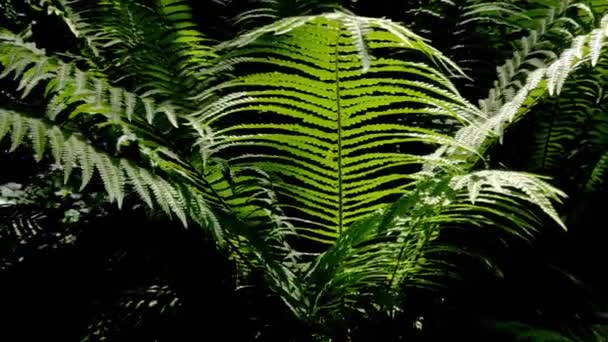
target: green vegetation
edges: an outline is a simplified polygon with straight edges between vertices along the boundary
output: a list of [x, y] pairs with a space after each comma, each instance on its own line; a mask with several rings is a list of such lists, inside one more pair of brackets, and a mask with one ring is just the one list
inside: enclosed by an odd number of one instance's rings
[[602, 227], [587, 228], [602, 215], [599, 203], [605, 198], [608, 166], [608, 6], [602, 1], [432, 1], [296, 1], [217, 0], [206, 3], [183, 0], [0, 0], [0, 146], [2, 150], [0, 180], [0, 272], [5, 278], [6, 313], [13, 318], [6, 336], [83, 341], [169, 341], [218, 339], [256, 341], [358, 341], [445, 340], [589, 341], [605, 339], [606, 286], [593, 262], [601, 262]]

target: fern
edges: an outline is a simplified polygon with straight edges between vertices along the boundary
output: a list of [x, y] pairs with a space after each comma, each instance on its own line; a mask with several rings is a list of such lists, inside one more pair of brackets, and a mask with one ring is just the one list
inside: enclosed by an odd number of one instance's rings
[[[419, 164], [424, 160], [417, 155], [382, 152], [382, 148], [403, 144], [450, 144], [451, 138], [438, 132], [399, 124], [396, 116], [422, 120], [444, 117], [464, 123], [478, 115], [473, 106], [462, 100], [446, 78], [425, 64], [380, 58], [362, 57], [360, 33], [364, 34], [369, 49], [403, 47], [422, 52], [443, 65], [453, 65], [412, 33], [384, 20], [356, 18], [340, 14], [330, 14], [325, 16], [292, 18], [244, 35], [225, 47], [245, 46], [233, 56], [252, 57], [248, 61], [268, 64], [277, 71], [247, 75], [223, 84], [221, 90], [234, 90], [212, 108], [195, 114], [195, 120], [207, 126], [217, 127], [215, 143], [209, 147], [217, 153], [246, 147], [250, 152], [233, 161], [232, 165], [250, 165], [287, 178], [275, 186], [279, 194], [295, 204], [296, 217], [307, 219], [315, 228], [299, 227], [304, 234], [320, 241], [331, 241], [340, 235], [349, 225], [381, 207], [405, 191], [410, 175], [397, 173], [397, 169]], [[251, 120], [239, 120], [235, 126], [223, 126], [222, 122], [229, 121], [231, 115], [250, 115], [251, 111], [267, 112], [267, 123]], [[368, 28], [352, 36], [352, 26], [356, 24]], [[254, 58], [261, 52], [270, 54], [266, 59]], [[268, 33], [281, 34], [271, 38]], [[384, 75], [392, 71], [391, 79]], [[368, 62], [370, 70], [364, 70]]]
[[191, 19], [189, 6], [186, 1], [174, 0], [162, 0], [151, 6], [134, 1], [103, 0], [93, 4], [82, 1], [74, 1], [66, 5], [72, 12], [77, 13], [90, 28], [87, 32], [87, 36], [92, 36], [103, 44], [97, 56], [95, 66], [109, 75], [110, 79], [141, 95], [150, 96], [160, 102], [168, 100], [179, 102], [183, 107], [188, 107], [187, 96], [195, 94], [203, 88], [209, 76], [204, 70], [212, 67], [217, 57], [210, 46], [210, 42], [199, 33]]
[[[124, 159], [114, 159], [107, 154], [94, 148], [80, 136], [67, 134], [57, 127], [45, 122], [41, 119], [31, 118], [12, 111], [0, 110], [0, 125], [9, 127], [8, 129], [11, 133], [11, 145], [14, 149], [25, 143], [23, 139], [29, 130], [30, 136], [37, 137], [44, 136], [49, 138], [49, 144], [56, 158], [55, 162], [63, 166], [65, 175], [67, 181], [73, 167], [78, 166], [82, 172], [81, 177], [82, 187], [86, 186], [94, 174], [93, 166], [100, 175], [110, 200], [116, 202], [121, 206], [125, 194], [123, 187], [128, 184], [135, 184], [136, 192], [143, 198], [146, 203], [151, 204], [150, 197], [145, 195], [145, 189], [157, 189], [154, 199], [168, 214], [174, 213], [185, 225], [187, 221], [181, 192], [158, 176], [136, 166]], [[40, 149], [37, 153], [43, 154], [45, 145], [38, 143]], [[0, 138], [5, 137], [5, 132]], [[22, 132], [17, 134], [13, 132]]]
[[[2, 78], [11, 78], [27, 99], [44, 83], [48, 100], [46, 118], [32, 117], [17, 110], [0, 109], [0, 139], [10, 135], [10, 150], [30, 144], [38, 161], [48, 149], [63, 170], [65, 181], [78, 177], [82, 189], [95, 180], [101, 180], [109, 199], [121, 204], [130, 192], [185, 223], [193, 222], [206, 229], [246, 275], [261, 276], [295, 316], [306, 323], [321, 325], [342, 320], [345, 313], [368, 313], [379, 309], [365, 303], [369, 298], [388, 298], [382, 306], [396, 312], [402, 286], [431, 286], [431, 276], [448, 268], [432, 257], [441, 228], [451, 225], [500, 228], [528, 238], [540, 224], [542, 213], [562, 224], [553, 204], [565, 195], [536, 176], [504, 171], [472, 171], [492, 137], [531, 106], [528, 92], [561, 91], [571, 70], [590, 57], [600, 43], [586, 36], [576, 39], [577, 45], [563, 54], [558, 65], [535, 72], [517, 94], [493, 116], [488, 116], [461, 96], [444, 73], [465, 77], [454, 63], [411, 31], [388, 20], [357, 17], [340, 13], [289, 18], [242, 35], [218, 47], [224, 62], [218, 65], [208, 62], [217, 55], [197, 31], [184, 1], [164, 0], [157, 6], [142, 6], [139, 2], [106, 0], [93, 12], [83, 0], [64, 4], [91, 24], [92, 34], [101, 31], [100, 66], [86, 72], [7, 32], [0, 37]], [[289, 245], [292, 239], [308, 238], [323, 243], [321, 252], [301, 254], [309, 245], [296, 249]], [[233, 72], [234, 77], [207, 89], [208, 70]], [[111, 141], [99, 149], [94, 141], [106, 131], [79, 126], [82, 122], [111, 128]], [[158, 19], [163, 32], [149, 32], [145, 26]], [[170, 129], [154, 118], [160, 111], [174, 128]], [[133, 142], [137, 157], [120, 150]], [[513, 6], [498, 7], [499, 13], [512, 14]], [[155, 69], [150, 61], [161, 56], [161, 67]], [[469, 15], [474, 16], [482, 7], [471, 6]], [[127, 58], [128, 53], [141, 47], [142, 51]], [[158, 46], [142, 44], [151, 38]], [[116, 144], [116, 154], [106, 152]], [[122, 68], [135, 71], [125, 75]], [[213, 80], [224, 80], [223, 73]]]
[[48, 115], [50, 119], [54, 119], [63, 111], [72, 104], [82, 103], [72, 112], [74, 116], [81, 112], [104, 115], [110, 122], [119, 124], [121, 120], [141, 120], [143, 116], [133, 116], [134, 108], [141, 107], [145, 109], [147, 123], [152, 124], [157, 113], [163, 113], [169, 122], [174, 126], [178, 126], [175, 106], [167, 102], [158, 105], [151, 98], [139, 97], [123, 89], [113, 87], [95, 72], [85, 72], [77, 68], [72, 63], [65, 63], [58, 59], [46, 56], [43, 50], [38, 49], [30, 43], [26, 43], [19, 37], [6, 32], [0, 38], [0, 61], [4, 69], [0, 78], [10, 77], [19, 81], [19, 90], [22, 90], [22, 97], [26, 97], [33, 88], [46, 80], [46, 93], [52, 95], [48, 109]]
[[[581, 38], [573, 40], [574, 36], [582, 31], [583, 27], [593, 20], [593, 15], [590, 9], [583, 4], [566, 0], [554, 1], [554, 5], [542, 11], [544, 17], [537, 19], [538, 23], [532, 26], [530, 33], [527, 37], [522, 38], [517, 49], [509, 59], [501, 66], [497, 68], [497, 80], [494, 84], [494, 88], [490, 90], [487, 98], [480, 101], [480, 108], [489, 115], [494, 115], [502, 105], [512, 100], [518, 91], [525, 82], [525, 78], [536, 68], [545, 66], [557, 59], [556, 49], [552, 47], [572, 40], [574, 49], [566, 51], [575, 52], [577, 46], [583, 43]], [[572, 60], [562, 55], [561, 61], [565, 64]], [[571, 65], [560, 65], [553, 63], [555, 67], [566, 69]], [[586, 21], [578, 15], [579, 11], [586, 14]], [[561, 84], [564, 79], [556, 79]], [[576, 17], [571, 13], [577, 13]], [[557, 72], [552, 74], [559, 75]]]
[[[503, 133], [506, 125], [519, 119], [535, 104], [546, 95], [559, 94], [564, 83], [572, 73], [586, 63], [593, 64], [593, 56], [605, 45], [607, 19], [605, 17], [601, 22], [601, 26], [590, 33], [576, 38], [573, 46], [563, 52], [559, 59], [548, 66], [539, 68], [530, 73], [525, 84], [510, 101], [501, 106], [495, 115], [487, 119], [480, 119], [475, 124], [462, 128], [457, 135], [457, 139], [464, 145], [475, 151], [484, 151], [496, 140], [502, 140]], [[475, 156], [467, 152], [458, 152], [458, 148], [449, 148], [437, 152], [438, 156], [452, 155], [456, 158], [473, 164], [477, 163], [479, 154]], [[601, 43], [597, 43], [595, 38], [598, 34], [602, 35]]]
[[103, 34], [97, 33], [96, 35], [90, 24], [86, 22], [78, 12], [73, 10], [71, 6], [74, 2], [69, 0], [38, 0], [39, 5], [45, 9], [48, 14], [52, 14], [58, 16], [66, 25], [74, 36], [85, 42], [86, 46], [94, 56], [99, 56], [100, 51], [103, 47]]

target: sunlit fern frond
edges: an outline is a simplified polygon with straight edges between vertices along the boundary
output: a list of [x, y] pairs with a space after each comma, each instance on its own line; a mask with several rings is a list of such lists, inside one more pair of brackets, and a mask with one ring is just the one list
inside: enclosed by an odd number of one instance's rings
[[480, 101], [480, 108], [488, 115], [494, 115], [502, 105], [512, 100], [520, 89], [524, 86], [527, 78], [535, 69], [547, 66], [557, 59], [560, 51], [572, 42], [572, 46], [584, 44], [584, 40], [575, 37], [586, 32], [594, 20], [593, 13], [587, 5], [580, 2], [565, 0], [551, 2], [546, 8], [530, 10], [529, 23], [521, 26], [529, 33], [518, 41], [512, 56], [502, 65], [497, 68], [497, 77], [493, 87], [489, 92], [488, 97]]
[[[467, 146], [471, 149], [482, 153], [497, 140], [501, 140], [505, 129], [507, 125], [522, 118], [527, 113], [541, 100], [549, 96], [557, 96], [561, 94], [565, 84], [575, 71], [586, 66], [593, 68], [597, 67], [598, 63], [605, 52], [608, 22], [608, 18], [606, 17], [601, 20], [599, 27], [585, 35], [578, 36], [574, 39], [571, 47], [565, 50], [557, 60], [545, 67], [540, 67], [529, 73], [526, 82], [512, 98], [498, 109], [494, 115], [487, 118], [478, 120], [475, 124], [462, 128], [457, 134], [457, 138], [462, 144]], [[461, 159], [473, 164], [480, 161], [479, 155], [458, 152], [456, 148], [446, 148], [435, 153], [440, 156], [447, 154], [460, 155]]]
[[[434, 46], [442, 51], [459, 65], [469, 78], [456, 75], [453, 79], [465, 97], [471, 100], [477, 100], [488, 96], [488, 90], [494, 88], [486, 99], [482, 101], [485, 107], [492, 105], [503, 96], [510, 97], [523, 80], [520, 72], [548, 63], [559, 54], [560, 49], [569, 44], [569, 40], [591, 25], [594, 17], [590, 9], [583, 1], [553, 0], [531, 3], [527, 1], [513, 0], [493, 1], [473, 0], [453, 1], [432, 0], [418, 1], [400, 6], [396, 5], [389, 18], [401, 21], [406, 27], [410, 27], [424, 37], [431, 40]], [[440, 21], [443, 25], [430, 27], [427, 23]], [[409, 5], [410, 9], [401, 9]]]
[[34, 147], [36, 155], [40, 156], [50, 148], [56, 162], [63, 167], [66, 183], [75, 167], [81, 168], [81, 187], [84, 188], [91, 180], [95, 172], [99, 175], [108, 194], [110, 200], [115, 201], [121, 206], [125, 193], [125, 186], [130, 185], [133, 189], [144, 201], [150, 205], [155, 202], [168, 214], [175, 214], [185, 225], [187, 221], [187, 208], [182, 191], [165, 180], [125, 159], [115, 158], [93, 147], [83, 137], [65, 132], [60, 128], [45, 120], [29, 117], [13, 111], [0, 110], [0, 139], [10, 133], [11, 145], [10, 149], [15, 150], [21, 145], [26, 143]]
[[138, 96], [121, 88], [111, 86], [108, 81], [96, 72], [83, 71], [71, 63], [64, 62], [60, 59], [52, 56], [47, 56], [44, 50], [37, 48], [34, 44], [23, 41], [22, 38], [9, 32], [3, 32], [0, 36], [0, 46], [2, 71], [0, 78], [9, 78], [18, 82], [17, 91], [21, 92], [22, 99], [26, 97], [38, 86], [45, 85], [46, 93], [51, 96], [47, 110], [47, 116], [53, 120], [64, 110], [73, 105], [80, 104], [72, 113], [83, 112], [102, 115], [110, 122], [118, 124], [123, 121], [129, 121], [134, 120], [151, 124], [158, 113], [164, 113], [166, 118], [172, 125], [177, 126], [176, 106], [167, 101], [157, 105], [152, 98]]
[[[282, 210], [298, 235], [330, 245], [308, 266], [304, 265], [303, 280], [283, 265], [268, 262], [266, 280], [298, 318], [320, 322], [339, 318], [344, 309], [365, 313], [365, 300], [383, 294], [392, 310], [401, 287], [408, 283], [426, 283], [429, 276], [445, 270], [438, 261], [424, 258], [432, 241], [438, 237], [442, 225], [467, 222], [467, 214], [476, 213], [469, 221], [478, 226], [491, 226], [497, 222], [506, 229], [527, 237], [538, 227], [540, 213], [528, 210], [528, 206], [562, 223], [553, 206], [564, 194], [532, 175], [499, 171], [471, 172], [471, 168], [461, 167], [457, 156], [439, 157], [427, 154], [436, 147], [463, 149], [476, 156], [476, 151], [456, 142], [449, 134], [454, 124], [479, 130], [480, 112], [459, 95], [447, 78], [430, 65], [452, 66], [451, 62], [409, 31], [388, 21], [336, 14], [296, 17], [244, 34], [224, 47], [232, 50], [226, 57], [230, 64], [237, 57], [247, 57], [244, 63], [234, 63], [236, 78], [213, 89], [227, 94], [218, 101], [192, 114], [192, 125], [213, 128], [208, 135], [201, 129], [201, 142], [207, 144], [209, 156], [224, 156], [232, 169], [253, 167], [270, 175]], [[412, 60], [381, 57], [388, 50], [403, 48]], [[419, 172], [424, 164], [434, 171]], [[259, 72], [251, 72], [248, 63], [252, 63]]]
[[259, 66], [263, 72], [246, 74], [224, 84], [218, 89], [229, 93], [213, 106], [193, 114], [193, 120], [214, 128], [215, 140], [208, 149], [219, 155], [230, 156], [231, 165], [236, 167], [253, 166], [279, 177], [274, 188], [285, 201], [284, 207], [297, 219], [293, 223], [305, 235], [320, 241], [331, 242], [354, 222], [385, 205], [398, 196], [404, 194], [413, 174], [424, 160], [416, 151], [425, 151], [432, 145], [452, 144], [451, 138], [440, 130], [444, 118], [465, 124], [478, 114], [474, 107], [461, 98], [447, 78], [431, 66], [420, 62], [374, 57], [368, 52], [403, 48], [423, 59], [450, 67], [452, 63], [408, 30], [384, 20], [354, 17], [338, 13], [312, 17], [294, 17], [243, 35], [226, 47], [241, 47], [228, 56], [250, 57], [246, 60]]

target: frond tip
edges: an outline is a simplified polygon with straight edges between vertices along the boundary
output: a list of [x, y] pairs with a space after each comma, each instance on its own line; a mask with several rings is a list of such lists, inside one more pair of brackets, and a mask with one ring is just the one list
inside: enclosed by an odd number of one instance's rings
[[471, 203], [475, 203], [478, 198], [482, 196], [482, 192], [494, 194], [498, 194], [505, 197], [531, 203], [537, 206], [563, 228], [567, 229], [550, 201], [561, 202], [561, 199], [567, 197], [564, 192], [543, 181], [542, 177], [521, 172], [493, 170], [483, 170], [455, 177], [451, 180], [450, 185], [456, 191], [466, 189]]

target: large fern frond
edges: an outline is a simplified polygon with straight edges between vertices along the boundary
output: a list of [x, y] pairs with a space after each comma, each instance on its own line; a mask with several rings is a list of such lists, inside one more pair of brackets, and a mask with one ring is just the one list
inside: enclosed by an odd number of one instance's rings
[[[452, 66], [451, 62], [411, 32], [386, 20], [359, 18], [337, 13], [313, 17], [294, 17], [243, 35], [226, 47], [243, 47], [226, 57], [248, 57], [247, 62], [257, 63], [268, 72], [248, 74], [223, 84], [219, 89], [229, 94], [213, 106], [193, 114], [195, 121], [214, 128], [215, 140], [209, 148], [220, 156], [246, 150], [230, 163], [236, 166], [253, 166], [281, 177], [275, 184], [277, 191], [288, 202], [283, 207], [293, 213], [303, 234], [320, 241], [333, 241], [354, 222], [385, 205], [397, 196], [404, 194], [413, 174], [401, 170], [414, 170], [425, 159], [414, 153], [398, 153], [408, 146], [424, 150], [433, 145], [450, 145], [453, 141], [439, 130], [426, 129], [422, 123], [442, 127], [430, 121], [448, 119], [465, 124], [479, 115], [475, 108], [460, 97], [448, 79], [435, 69], [423, 63], [372, 57], [368, 50], [403, 48], [443, 65]], [[264, 113], [262, 121], [253, 111]], [[310, 226], [302, 226], [300, 222], [308, 222]], [[239, 121], [232, 120], [238, 114]]]

